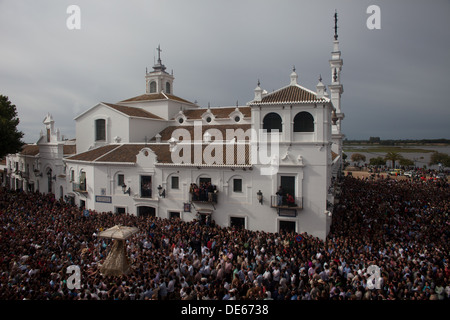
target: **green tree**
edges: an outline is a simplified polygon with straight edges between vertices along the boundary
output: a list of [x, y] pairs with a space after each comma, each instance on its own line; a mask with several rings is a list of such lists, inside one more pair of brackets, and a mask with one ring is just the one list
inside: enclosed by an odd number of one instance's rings
[[392, 161], [392, 167], [395, 167], [395, 163], [401, 159], [403, 159], [403, 157], [400, 153], [394, 152], [388, 152], [385, 156], [385, 160], [388, 161]]
[[17, 127], [20, 121], [17, 115], [16, 106], [10, 102], [7, 96], [0, 95], [0, 159], [4, 157], [8, 154], [15, 153], [20, 151], [24, 143], [22, 140], [23, 134], [22, 132], [17, 130]]
[[370, 137], [369, 139], [369, 143], [373, 144], [374, 143], [380, 143], [381, 139], [380, 141], [380, 137]]
[[435, 152], [431, 155], [429, 165], [439, 164], [440, 163], [445, 167], [450, 167], [450, 157], [449, 155], [444, 153]]
[[409, 166], [414, 166], [414, 161], [406, 158], [402, 158], [399, 160], [399, 164], [402, 166], [408, 167]]
[[369, 163], [370, 165], [379, 166], [384, 166], [386, 164], [386, 160], [382, 157], [377, 157], [375, 158], [371, 158]]
[[358, 153], [354, 153], [351, 155], [351, 159], [353, 162], [357, 162], [359, 163], [361, 161], [365, 162], [366, 160], [366, 156], [362, 154]]

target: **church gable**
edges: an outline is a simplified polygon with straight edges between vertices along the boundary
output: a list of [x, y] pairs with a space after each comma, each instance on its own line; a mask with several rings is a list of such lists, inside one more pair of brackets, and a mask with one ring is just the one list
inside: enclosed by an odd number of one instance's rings
[[280, 89], [264, 96], [258, 104], [267, 104], [290, 103], [311, 103], [328, 102], [328, 99], [324, 98], [318, 98], [316, 93], [298, 85], [290, 85]]
[[103, 104], [115, 110], [127, 115], [127, 116], [134, 117], [146, 118], [163, 120], [162, 118], [156, 115], [141, 108], [132, 107], [119, 105], [117, 104], [112, 104], [103, 102]]
[[153, 101], [164, 100], [172, 100], [189, 104], [193, 104], [193, 103], [189, 101], [174, 95], [162, 92], [160, 93], [146, 93], [141, 95], [126, 99], [121, 101], [122, 103], [133, 102]]

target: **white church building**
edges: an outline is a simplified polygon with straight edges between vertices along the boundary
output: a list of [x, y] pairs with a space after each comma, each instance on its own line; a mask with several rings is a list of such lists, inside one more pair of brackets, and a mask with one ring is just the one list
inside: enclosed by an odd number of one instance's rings
[[[145, 76], [145, 94], [112, 103], [100, 102], [75, 117], [76, 140], [63, 140], [50, 113], [43, 121], [45, 130], [36, 144], [24, 146], [23, 152], [7, 156], [5, 184], [11, 188], [27, 191], [51, 192], [78, 206], [91, 210], [165, 218], [178, 218], [188, 221], [199, 219], [207, 223], [213, 220], [219, 225], [243, 227], [251, 230], [303, 232], [325, 239], [331, 225], [335, 178], [341, 169], [343, 135], [340, 127], [344, 116], [341, 110], [341, 95], [343, 91], [341, 80], [342, 59], [336, 32], [329, 66], [332, 81], [327, 90], [320, 78], [315, 90], [308, 89], [299, 84], [295, 68], [286, 80], [286, 85], [269, 93], [258, 84], [254, 91], [254, 98], [246, 104], [227, 107], [202, 107], [175, 95], [173, 74], [167, 73], [159, 52], [157, 62]], [[282, 196], [277, 194], [282, 186]]]

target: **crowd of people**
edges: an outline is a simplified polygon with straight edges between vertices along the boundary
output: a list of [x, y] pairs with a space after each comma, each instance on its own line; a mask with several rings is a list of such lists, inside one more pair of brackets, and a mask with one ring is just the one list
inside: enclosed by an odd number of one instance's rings
[[191, 183], [189, 191], [192, 202], [193, 201], [212, 202], [217, 203], [217, 195], [218, 191], [216, 186], [212, 184], [208, 181], [209, 182], [202, 182], [198, 185], [195, 183]]
[[[89, 215], [83, 215], [80, 209], [53, 198], [51, 194], [29, 193], [0, 189], [0, 299], [61, 300], [292, 300], [450, 300], [449, 240], [450, 232], [449, 224], [450, 188], [447, 182], [380, 179], [375, 181], [348, 176], [341, 179], [339, 203], [334, 208], [330, 233], [325, 242], [303, 232], [300, 239], [296, 233], [272, 233], [218, 226], [213, 222], [205, 225], [196, 220], [188, 222], [177, 219], [166, 219], [90, 211]], [[98, 237], [99, 232], [117, 224], [139, 227], [139, 232], [125, 243], [132, 266], [129, 274], [118, 277], [106, 277], [100, 273], [99, 266], [106, 258], [113, 240]], [[69, 289], [67, 268], [72, 265], [80, 266], [81, 288]]]

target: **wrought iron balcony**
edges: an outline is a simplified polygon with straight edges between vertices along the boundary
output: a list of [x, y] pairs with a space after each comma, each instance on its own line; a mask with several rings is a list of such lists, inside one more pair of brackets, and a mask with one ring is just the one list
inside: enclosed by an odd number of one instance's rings
[[287, 201], [286, 197], [282, 197], [281, 200], [278, 195], [272, 195], [271, 198], [271, 206], [272, 208], [276, 208], [277, 210], [278, 215], [281, 216], [296, 217], [297, 215], [297, 210], [303, 210], [302, 197], [294, 197], [293, 199], [294, 201], [290, 203]]
[[85, 181], [84, 183], [72, 183], [73, 189], [74, 192], [87, 193], [86, 185]]

